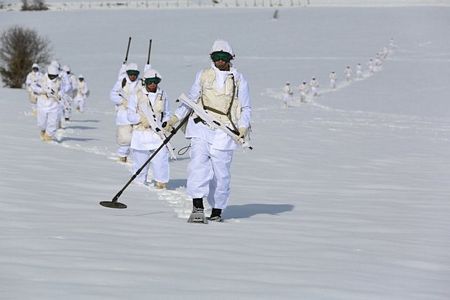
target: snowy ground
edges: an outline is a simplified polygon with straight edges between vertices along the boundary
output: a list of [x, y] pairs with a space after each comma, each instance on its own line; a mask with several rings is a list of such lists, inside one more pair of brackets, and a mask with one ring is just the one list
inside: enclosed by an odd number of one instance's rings
[[[449, 26], [450, 8], [381, 8], [321, 8], [280, 10], [278, 20], [272, 20], [272, 9], [78, 11], [30, 13], [0, 12], [0, 26], [2, 30], [14, 24], [31, 27], [52, 41], [55, 57], [78, 73], [84, 74], [91, 90], [86, 114], [76, 114], [63, 132], [62, 144], [41, 142], [23, 90], [0, 89], [2, 153], [0, 197], [0, 299], [284, 299], [449, 299], [450, 261], [450, 203], [450, 108], [449, 100], [450, 56]], [[232, 198], [223, 224], [194, 225], [185, 223], [190, 204], [184, 190], [188, 159], [186, 155], [171, 163], [172, 180], [169, 189], [163, 192], [132, 184], [119, 199], [129, 206], [125, 211], [102, 208], [97, 202], [111, 199], [130, 177], [129, 166], [115, 162], [114, 113], [108, 96], [124, 54], [128, 35], [133, 37], [129, 60], [142, 65], [146, 59], [148, 39], [153, 38], [152, 63], [164, 76], [162, 84], [173, 100], [190, 86], [198, 69], [208, 65], [207, 53], [214, 39], [220, 37], [230, 40], [237, 54], [236, 66], [249, 79], [253, 101], [253, 151], [237, 151], [233, 165]], [[385, 62], [381, 71], [349, 84], [342, 84], [345, 65], [364, 64], [388, 43], [394, 37], [397, 47]], [[289, 109], [282, 109], [281, 88], [287, 80], [296, 85], [314, 76], [320, 79], [322, 95], [306, 104], [293, 103]], [[328, 90], [328, 73], [336, 70], [339, 79], [337, 91]], [[188, 143], [178, 135], [173, 143], [179, 149]]]

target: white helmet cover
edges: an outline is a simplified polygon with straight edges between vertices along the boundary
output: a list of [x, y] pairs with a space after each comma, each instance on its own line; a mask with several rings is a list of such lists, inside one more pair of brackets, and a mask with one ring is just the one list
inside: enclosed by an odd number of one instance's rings
[[51, 61], [50, 65], [52, 65], [59, 69], [60, 67], [60, 65], [58, 61], [54, 60], [52, 61]]
[[38, 64], [37, 63], [33, 63], [32, 68], [32, 69], [37, 68], [39, 71], [40, 68]]
[[162, 79], [162, 77], [160, 73], [156, 70], [152, 68], [147, 70], [146, 70], [144, 74], [144, 79], [151, 78], [157, 78]]
[[129, 63], [128, 65], [127, 63], [126, 70], [127, 71], [139, 71], [138, 67], [136, 63]]
[[50, 75], [57, 75], [59, 74], [59, 70], [58, 67], [57, 67], [54, 65], [50, 64], [47, 68], [47, 73]]
[[218, 39], [219, 40], [214, 41], [214, 42], [211, 49], [210, 54], [214, 52], [219, 52], [221, 51], [226, 52], [230, 54], [234, 57], [235, 55], [233, 50], [229, 43], [227, 41]]

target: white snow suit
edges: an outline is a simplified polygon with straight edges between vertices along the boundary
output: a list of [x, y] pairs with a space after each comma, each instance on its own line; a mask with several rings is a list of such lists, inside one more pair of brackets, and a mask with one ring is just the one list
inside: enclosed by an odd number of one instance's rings
[[352, 79], [352, 71], [350, 67], [346, 67], [344, 70], [344, 75], [347, 82], [350, 82]]
[[117, 153], [119, 157], [127, 157], [129, 153], [130, 142], [131, 142], [132, 127], [127, 115], [128, 101], [130, 96], [136, 93], [138, 86], [141, 85], [141, 81], [138, 77], [133, 83], [128, 77], [125, 70], [126, 65], [122, 65], [118, 80], [117, 81], [111, 91], [110, 96], [111, 101], [115, 104], [117, 129], [116, 134], [116, 141], [119, 146]]
[[83, 113], [85, 108], [85, 103], [88, 96], [89, 91], [88, 86], [85, 80], [81, 81], [78, 79], [76, 94], [75, 98], [74, 99], [74, 104], [76, 108], [79, 112]]
[[330, 88], [335, 89], [336, 89], [336, 84], [337, 76], [335, 72], [331, 72], [329, 75], [330, 83]]
[[[190, 197], [195, 198], [207, 197], [208, 203], [213, 208], [226, 209], [230, 194], [230, 182], [231, 178], [230, 169], [234, 151], [238, 145], [233, 139], [220, 129], [212, 129], [194, 114], [189, 118], [186, 130], [186, 138], [191, 139], [190, 162], [188, 166], [187, 191]], [[195, 102], [200, 102], [207, 111], [219, 119], [229, 124], [232, 122], [225, 115], [231, 107], [230, 115], [236, 128], [250, 128], [251, 106], [248, 84], [243, 75], [233, 68], [229, 71], [221, 71], [212, 64], [210, 68], [198, 72], [194, 82], [188, 94], [189, 99]], [[185, 105], [181, 105], [175, 113], [179, 120], [188, 114], [189, 108]]]
[[31, 88], [33, 92], [37, 95], [37, 124], [40, 130], [46, 132], [49, 137], [54, 137], [57, 129], [58, 118], [61, 96], [61, 79], [58, 77], [52, 80], [49, 79], [47, 74], [45, 74], [40, 81], [31, 84]]
[[298, 90], [299, 88], [300, 97], [300, 101], [302, 102], [306, 102], [306, 97], [309, 91], [309, 88], [307, 83], [303, 83], [299, 85]]
[[291, 88], [290, 84], [286, 84], [283, 88], [283, 102], [285, 107], [288, 107], [289, 105], [290, 102], [291, 104], [293, 97], [293, 92]]
[[66, 72], [62, 71], [61, 71], [59, 75], [60, 80], [61, 84], [61, 96], [59, 104], [58, 115], [57, 120], [58, 118], [58, 127], [60, 127], [63, 118], [70, 118], [70, 111], [66, 112], [66, 107], [68, 111], [69, 109], [70, 110], [68, 105], [71, 104], [72, 99], [71, 101], [70, 95], [72, 92], [72, 86], [71, 81], [68, 74]]
[[26, 87], [31, 105], [32, 111], [33, 113], [36, 112], [37, 96], [33, 91], [31, 87], [32, 84], [40, 81], [43, 76], [43, 75], [39, 70], [37, 71], [31, 71], [31, 72], [27, 74], [26, 81]]
[[363, 77], [363, 73], [361, 64], [358, 63], [356, 67], [356, 78], [358, 79], [362, 79]]
[[319, 82], [314, 78], [310, 81], [309, 85], [311, 90], [312, 96], [318, 96]]
[[[130, 96], [129, 100], [127, 113], [129, 122], [133, 124], [133, 128], [130, 146], [133, 160], [132, 169], [133, 175], [144, 164], [153, 153], [162, 143], [164, 138], [156, 133], [149, 123], [152, 117], [160, 128], [163, 121], [167, 121], [169, 116], [169, 103], [166, 93], [158, 87], [156, 93], [148, 92], [145, 87], [140, 87], [136, 93]], [[170, 177], [169, 170], [169, 154], [168, 149], [164, 146], [152, 159], [136, 178], [136, 181], [140, 183], [146, 183], [148, 174], [149, 167], [151, 167], [154, 180], [161, 183], [167, 183]]]

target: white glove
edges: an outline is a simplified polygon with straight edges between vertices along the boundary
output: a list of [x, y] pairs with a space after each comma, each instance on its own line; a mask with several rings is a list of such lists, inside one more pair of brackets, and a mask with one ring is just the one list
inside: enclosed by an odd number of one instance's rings
[[173, 128], [173, 127], [179, 120], [177, 116], [176, 115], [172, 115], [170, 119], [162, 124], [163, 129], [167, 132], [172, 132]]
[[140, 114], [140, 124], [144, 126], [145, 128], [149, 128], [150, 126], [150, 125], [147, 118], [144, 114]]

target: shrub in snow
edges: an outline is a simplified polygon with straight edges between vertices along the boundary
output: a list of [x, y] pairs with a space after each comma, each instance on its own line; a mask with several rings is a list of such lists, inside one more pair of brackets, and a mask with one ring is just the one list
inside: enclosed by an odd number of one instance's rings
[[31, 71], [31, 67], [33, 63], [37, 63], [43, 65], [47, 64], [50, 60], [51, 54], [49, 41], [45, 38], [39, 36], [35, 30], [23, 28], [19, 26], [13, 26], [2, 33], [0, 37], [0, 75], [5, 85], [14, 88], [21, 88], [26, 78], [27, 74]]
[[48, 6], [46, 4], [44, 0], [34, 0], [30, 1], [26, 0], [22, 0], [22, 5], [21, 9], [22, 11], [37, 10], [48, 10]]

